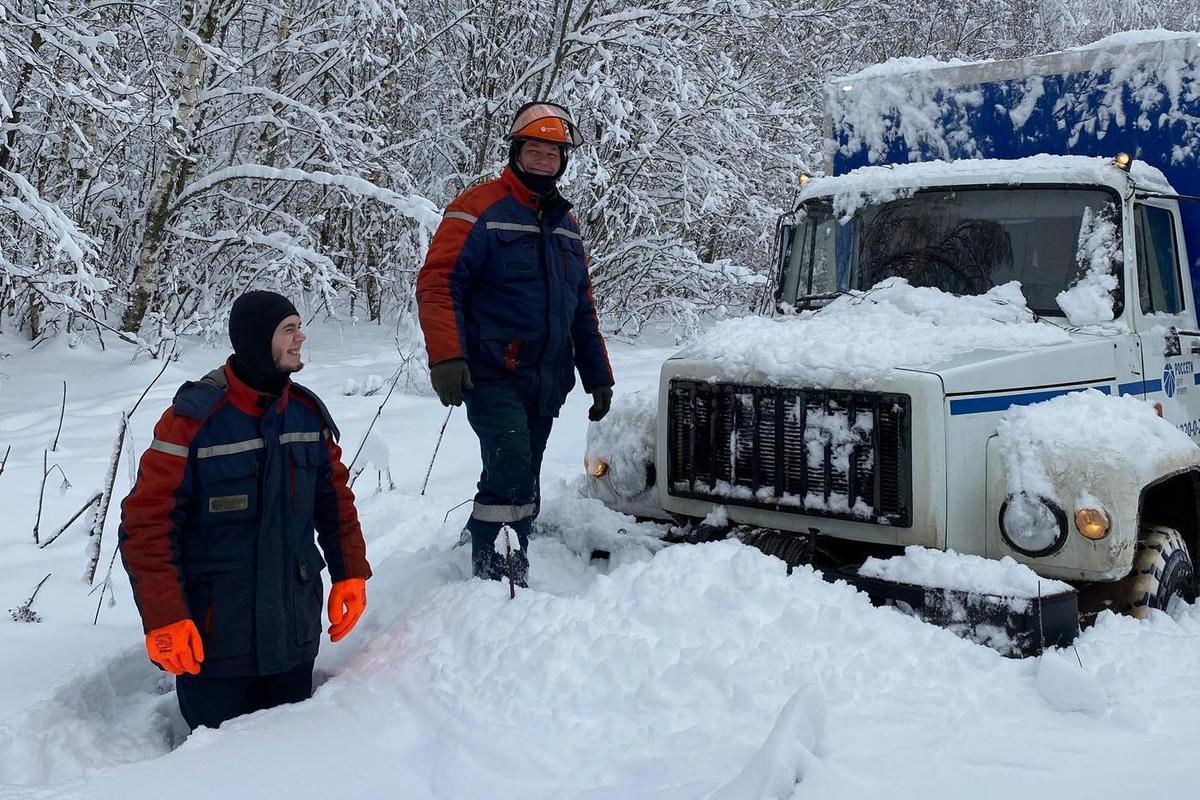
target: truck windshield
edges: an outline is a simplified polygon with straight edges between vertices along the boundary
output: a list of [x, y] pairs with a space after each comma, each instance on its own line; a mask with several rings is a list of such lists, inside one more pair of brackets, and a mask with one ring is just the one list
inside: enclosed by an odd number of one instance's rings
[[[1064, 316], [1055, 298], [1097, 266], [1096, 251], [1120, 254], [1119, 214], [1115, 196], [1101, 189], [1045, 188], [977, 188], [920, 191], [911, 197], [862, 207], [848, 218], [838, 218], [827, 198], [808, 201], [801, 209], [782, 263], [779, 302], [807, 308], [846, 290], [866, 290], [888, 277], [902, 277], [915, 286], [933, 287], [958, 295], [977, 295], [1012, 281], [1019, 281], [1028, 306], [1038, 314]], [[1109, 266], [1120, 280], [1121, 270], [1114, 263]]]

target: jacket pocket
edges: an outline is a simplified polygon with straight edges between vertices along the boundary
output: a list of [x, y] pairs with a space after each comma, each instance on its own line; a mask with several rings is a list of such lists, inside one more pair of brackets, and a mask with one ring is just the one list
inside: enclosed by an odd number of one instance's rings
[[255, 518], [258, 511], [259, 500], [257, 451], [243, 453], [215, 455], [198, 459], [197, 466], [199, 479], [200, 513], [206, 521], [215, 524]]
[[527, 280], [539, 277], [538, 248], [539, 234], [531, 231], [518, 231], [502, 229], [496, 231], [503, 268], [503, 279], [508, 280]]
[[190, 610], [202, 636], [206, 659], [222, 659], [246, 656], [251, 652], [254, 625], [253, 614], [253, 583], [249, 569], [241, 568], [218, 572], [211, 572], [202, 567], [192, 567], [187, 570], [193, 577], [188, 578], [188, 598]]
[[293, 596], [295, 641], [297, 645], [306, 645], [319, 638], [322, 630], [322, 616], [324, 601], [321, 571], [325, 566], [325, 562], [315, 547], [310, 547], [294, 559], [293, 573], [294, 577]]
[[287, 445], [287, 456], [290, 508], [295, 512], [306, 513], [313, 509], [318, 472], [324, 459], [321, 445], [317, 443], [305, 443]]
[[558, 244], [563, 262], [564, 270], [573, 280], [582, 276], [586, 272], [585, 255], [585, 250], [582, 242], [578, 240], [561, 235], [555, 237]]

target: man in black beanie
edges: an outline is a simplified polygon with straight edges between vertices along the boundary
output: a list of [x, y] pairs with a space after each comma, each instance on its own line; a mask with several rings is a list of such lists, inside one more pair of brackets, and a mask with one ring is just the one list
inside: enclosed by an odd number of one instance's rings
[[[249, 386], [268, 395], [279, 395], [292, 372], [299, 371], [303, 366], [300, 356], [300, 347], [307, 337], [300, 331], [300, 315], [288, 298], [269, 291], [249, 291], [237, 298], [230, 313], [229, 334], [234, 353], [230, 363], [235, 374]], [[291, 317], [295, 318], [287, 327], [280, 324]]]
[[251, 291], [236, 299], [229, 319], [234, 355], [198, 382], [184, 383], [155, 428], [153, 442], [142, 457], [136, 484], [123, 503], [119, 545], [144, 625], [148, 658], [176, 676], [178, 704], [189, 727], [216, 727], [233, 716], [309, 698], [322, 624], [322, 571], [327, 565], [332, 582], [328, 605], [330, 639], [336, 643], [354, 627], [365, 608], [365, 581], [372, 575], [334, 424], [322, 401], [289, 378], [303, 367], [301, 319], [291, 301], [272, 292]]

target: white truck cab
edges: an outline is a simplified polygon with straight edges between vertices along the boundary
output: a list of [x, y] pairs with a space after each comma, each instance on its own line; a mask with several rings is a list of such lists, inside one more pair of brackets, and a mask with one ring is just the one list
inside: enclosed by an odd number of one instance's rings
[[[782, 243], [777, 301], [784, 313], [817, 310], [846, 289], [869, 290], [891, 276], [951, 293], [978, 295], [1017, 280], [1031, 315], [1060, 334], [1056, 343], [968, 349], [934, 364], [897, 363], [863, 391], [848, 360], [840, 378], [835, 357], [827, 363], [831, 376], [816, 386], [786, 379], [787, 369], [756, 377], [739, 370], [734, 381], [723, 359], [678, 356], [664, 363], [660, 384], [656, 468], [659, 503], [668, 513], [703, 519], [717, 502], [726, 506], [730, 522], [888, 545], [914, 545], [1023, 561], [1045, 576], [1079, 581], [1114, 580], [1130, 572], [1139, 522], [1139, 487], [1084, 487], [1093, 495], [1107, 488], [1111, 529], [1102, 543], [1073, 531], [1075, 508], [1053, 509], [1064, 518], [1063, 530], [1044, 543], [1001, 530], [1002, 506], [1011, 500], [997, 445], [997, 422], [1006, 410], [1085, 390], [1145, 398], [1180, 428], [1200, 435], [1200, 389], [1195, 388], [1200, 340], [1176, 201], [1159, 172], [1137, 161], [1127, 170], [1102, 160], [1069, 156], [1043, 156], [1015, 161], [972, 161], [863, 168], [848, 176], [809, 181]], [[1055, 299], [1086, 278], [1089, 220], [1109, 220], [1110, 273], [1117, 279], [1107, 315], [1086, 307], [1072, 320]], [[1184, 481], [1192, 497], [1192, 464], [1165, 459], [1159, 479]], [[1075, 498], [1071, 486], [1058, 496]]]
[[[720, 508], [727, 523], [861, 546], [872, 553], [914, 545], [1024, 563], [1043, 577], [1110, 587], [1116, 603], [1137, 614], [1197, 595], [1193, 562], [1200, 544], [1200, 340], [1192, 272], [1200, 255], [1200, 36], [1169, 34], [1103, 42], [1093, 48], [1014, 62], [975, 65], [903, 64], [831, 81], [828, 177], [806, 180], [779, 229], [774, 317], [718, 326], [704, 341], [663, 363], [653, 422], [647, 479], [628, 467], [590, 478], [592, 492], [620, 509], [655, 508], [678, 520], [701, 520]], [[1000, 430], [1011, 411], [1088, 391], [1140, 400], [1183, 433], [1118, 447], [1080, 437], [1075, 428], [1045, 431], [1023, 453], [1043, 463], [1047, 485], [1037, 492], [1020, 488]], [[598, 434], [588, 452], [589, 463], [622, 461]], [[961, 311], [944, 312], [929, 293], [962, 300]], [[894, 319], [877, 311], [876, 297], [902, 310]]]

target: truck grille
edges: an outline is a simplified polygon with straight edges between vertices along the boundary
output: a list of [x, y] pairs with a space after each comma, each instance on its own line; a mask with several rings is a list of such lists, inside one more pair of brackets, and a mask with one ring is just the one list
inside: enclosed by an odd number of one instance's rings
[[910, 399], [907, 395], [829, 390], [767, 387], [672, 379], [669, 392], [669, 493], [676, 496], [811, 515], [907, 527], [911, 525], [911, 446]]

